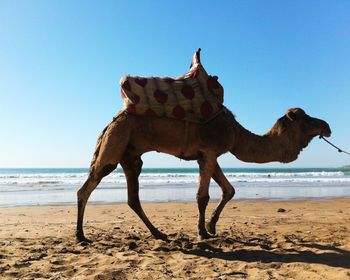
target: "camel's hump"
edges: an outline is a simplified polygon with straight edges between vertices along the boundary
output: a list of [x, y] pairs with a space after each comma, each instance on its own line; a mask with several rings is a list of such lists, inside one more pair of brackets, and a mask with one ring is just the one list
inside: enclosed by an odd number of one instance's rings
[[218, 77], [208, 75], [200, 61], [200, 48], [193, 56], [191, 67], [189, 72], [177, 78], [165, 77], [150, 77], [128, 76], [122, 77], [120, 81], [121, 91], [121, 95], [124, 102], [124, 109], [130, 113], [158, 117], [164, 117], [175, 118], [195, 122], [201, 122], [206, 121], [215, 115], [222, 109], [224, 89], [218, 81]]

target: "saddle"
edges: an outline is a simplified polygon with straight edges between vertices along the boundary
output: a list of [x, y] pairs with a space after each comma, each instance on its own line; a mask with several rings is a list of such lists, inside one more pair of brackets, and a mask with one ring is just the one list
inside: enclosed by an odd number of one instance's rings
[[201, 49], [198, 49], [193, 56], [190, 71], [182, 76], [176, 78], [164, 77], [151, 77], [125, 76], [120, 79], [121, 94], [124, 104], [124, 109], [129, 113], [139, 115], [144, 115], [154, 117], [164, 117], [199, 123], [206, 122], [216, 116], [223, 109], [223, 88], [218, 81], [218, 76], [209, 76], [200, 61], [200, 53]]

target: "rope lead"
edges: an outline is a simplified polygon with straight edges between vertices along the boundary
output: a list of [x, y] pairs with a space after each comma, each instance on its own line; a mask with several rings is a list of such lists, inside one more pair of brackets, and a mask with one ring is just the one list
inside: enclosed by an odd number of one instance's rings
[[336, 146], [332, 143], [326, 139], [322, 136], [320, 134], [319, 138], [322, 139], [329, 144], [338, 150], [339, 153], [344, 153], [350, 155], [350, 153], [341, 149], [340, 148]]

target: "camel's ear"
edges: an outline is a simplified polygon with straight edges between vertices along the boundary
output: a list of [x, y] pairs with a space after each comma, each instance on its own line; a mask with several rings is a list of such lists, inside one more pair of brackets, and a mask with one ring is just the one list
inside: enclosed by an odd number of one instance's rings
[[301, 108], [292, 108], [287, 111], [286, 115], [289, 119], [293, 121], [295, 120], [299, 117], [301, 117], [305, 115], [304, 109], [303, 111]]
[[288, 118], [292, 121], [293, 121], [297, 118], [297, 114], [294, 112], [290, 110], [286, 113], [287, 118]]

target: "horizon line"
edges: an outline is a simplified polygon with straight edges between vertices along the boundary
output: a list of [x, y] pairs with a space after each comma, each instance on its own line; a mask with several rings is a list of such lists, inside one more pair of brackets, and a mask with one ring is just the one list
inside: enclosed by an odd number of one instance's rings
[[[334, 167], [336, 166], [317, 166], [299, 167], [295, 166], [291, 167], [284, 166], [278, 167], [268, 167], [270, 166], [262, 167], [264, 166], [259, 167], [255, 166], [249, 167], [248, 166], [242, 167], [226, 167], [228, 166], [223, 167], [221, 166], [222, 169], [226, 169], [230, 168], [235, 169], [303, 169], [318, 168], [316, 169], [326, 168], [330, 169], [331, 168], [335, 169], [342, 168], [350, 168], [350, 165], [345, 164], [347, 165], [340, 166]], [[90, 167], [0, 167], [0, 169], [90, 169]], [[196, 166], [198, 167], [144, 167], [141, 169], [197, 169], [200, 167]], [[115, 169], [121, 168], [123, 167], [119, 166]]]

